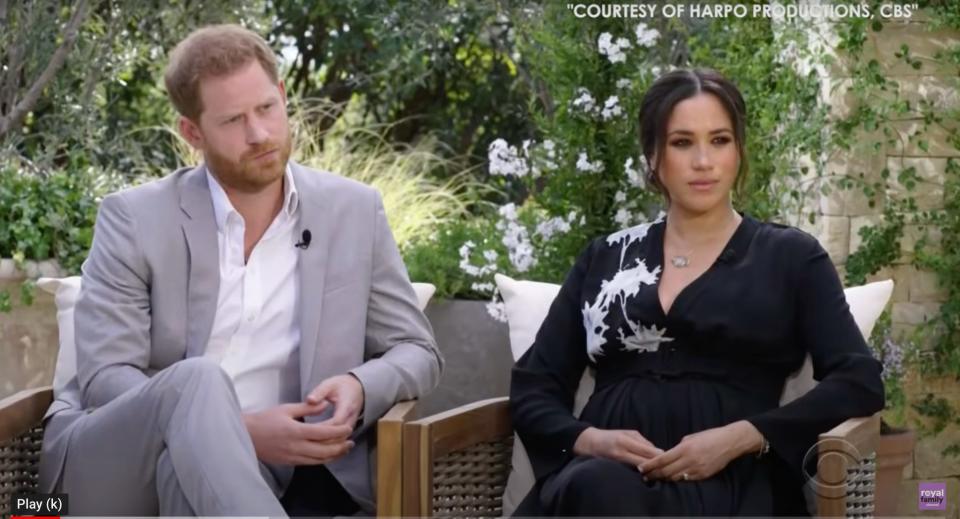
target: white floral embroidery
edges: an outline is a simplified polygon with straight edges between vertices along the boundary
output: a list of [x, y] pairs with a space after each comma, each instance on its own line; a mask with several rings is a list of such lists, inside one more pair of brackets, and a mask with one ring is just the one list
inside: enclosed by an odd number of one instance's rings
[[639, 330], [634, 328], [635, 322], [627, 320], [632, 332], [630, 336], [625, 336], [622, 329], [618, 332], [624, 351], [652, 352], [657, 351], [661, 342], [667, 342], [675, 340], [669, 337], [665, 337], [666, 328], [660, 330], [654, 324], [650, 327], [645, 327], [641, 325]]
[[660, 343], [674, 340], [665, 336], [666, 329], [660, 330], [655, 327], [645, 327], [640, 323], [629, 318], [626, 313], [627, 300], [638, 295], [641, 285], [656, 285], [661, 269], [660, 265], [650, 270], [643, 259], [636, 259], [628, 265], [624, 263], [626, 251], [632, 244], [641, 242], [646, 237], [651, 226], [663, 221], [664, 215], [662, 212], [656, 220], [614, 233], [607, 237], [607, 244], [612, 247], [617, 245], [621, 247], [620, 267], [611, 279], [602, 281], [600, 291], [592, 304], [585, 303], [582, 310], [587, 341], [587, 354], [594, 363], [598, 357], [604, 353], [602, 347], [607, 341], [604, 335], [609, 328], [605, 321], [609, 314], [611, 303], [619, 302], [626, 323], [632, 333], [628, 338], [622, 330], [617, 331], [624, 350], [633, 351], [656, 351]]

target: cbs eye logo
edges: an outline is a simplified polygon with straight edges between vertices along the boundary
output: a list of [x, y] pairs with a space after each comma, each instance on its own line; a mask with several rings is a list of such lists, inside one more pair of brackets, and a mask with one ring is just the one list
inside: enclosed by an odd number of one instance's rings
[[[834, 499], [843, 497], [851, 487], [855, 490], [861, 479], [874, 470], [868, 467], [862, 472], [855, 469], [861, 465], [863, 457], [856, 447], [851, 443], [841, 439], [832, 438], [818, 440], [805, 454], [803, 460], [803, 470], [807, 484], [817, 496]], [[816, 460], [816, 471], [813, 475], [807, 471], [808, 465], [812, 460]], [[863, 483], [864, 487], [873, 487], [873, 482]], [[863, 487], [864, 491], [870, 490]], [[838, 473], [834, 475], [829, 473]]]

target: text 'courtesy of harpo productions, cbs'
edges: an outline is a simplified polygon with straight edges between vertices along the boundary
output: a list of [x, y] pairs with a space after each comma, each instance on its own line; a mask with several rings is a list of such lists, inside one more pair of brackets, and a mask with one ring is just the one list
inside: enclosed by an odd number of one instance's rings
[[870, 19], [874, 18], [891, 19], [908, 19], [919, 9], [918, 3], [884, 3], [877, 5], [862, 3], [817, 3], [799, 5], [720, 3], [567, 3], [566, 7], [575, 17], [588, 19], [607, 18], [649, 19], [656, 18], [769, 18], [773, 19], [814, 18], [834, 19], [855, 18]]

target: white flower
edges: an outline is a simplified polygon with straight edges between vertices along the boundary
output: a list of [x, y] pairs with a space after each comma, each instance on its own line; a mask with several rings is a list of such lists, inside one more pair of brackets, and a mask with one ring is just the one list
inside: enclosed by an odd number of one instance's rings
[[502, 219], [497, 222], [497, 228], [504, 233], [502, 242], [507, 249], [510, 262], [518, 272], [525, 272], [535, 264], [534, 251], [527, 229], [517, 221], [517, 212], [514, 203], [503, 205], [499, 210]]
[[647, 173], [648, 167], [645, 157], [641, 156], [637, 169], [633, 169], [634, 159], [631, 157], [626, 159], [624, 166], [624, 170], [628, 180], [629, 184], [641, 189], [646, 189], [646, 185], [645, 178]]
[[493, 283], [486, 282], [482, 283], [478, 282], [471, 283], [471, 289], [475, 291], [482, 292], [492, 292], [495, 288]]
[[586, 113], [591, 114], [596, 110], [596, 100], [586, 88], [580, 87], [576, 90], [576, 98], [571, 103], [573, 107], [581, 110]]
[[516, 205], [513, 203], [509, 203], [502, 206], [498, 209], [499, 214], [506, 220], [516, 220], [517, 214]]
[[483, 255], [485, 259], [489, 262], [494, 262], [497, 260], [498, 256], [497, 252], [494, 250], [490, 249], [483, 251]]
[[603, 163], [601, 159], [591, 163], [586, 152], [580, 152], [576, 164], [576, 168], [580, 171], [591, 173], [596, 173], [603, 170]]
[[657, 29], [649, 28], [646, 23], [641, 22], [635, 27], [636, 40], [638, 47], [651, 47], [655, 45], [660, 35], [659, 31]]
[[507, 322], [507, 318], [504, 303], [499, 301], [491, 301], [486, 305], [486, 309], [491, 317], [496, 320], [500, 322]]
[[475, 244], [471, 241], [467, 241], [460, 247], [459, 252], [460, 257], [459, 268], [467, 274], [473, 277], [483, 277], [496, 271], [496, 265], [492, 263], [481, 267], [474, 265], [470, 262], [470, 256], [473, 248], [475, 248]]
[[627, 194], [622, 191], [617, 191], [614, 196], [614, 201], [617, 203], [622, 203], [626, 201], [626, 195]]
[[621, 90], [625, 89], [629, 89], [632, 85], [632, 81], [627, 78], [623, 78], [616, 81], [616, 88]]
[[619, 97], [615, 95], [606, 99], [604, 106], [600, 114], [605, 121], [623, 114], [623, 110], [619, 104]]
[[660, 76], [663, 69], [659, 66], [652, 66], [650, 70], [651, 73], [655, 78]]
[[576, 211], [572, 211], [565, 217], [554, 217], [539, 223], [535, 232], [539, 236], [545, 240], [549, 240], [555, 235], [559, 233], [565, 233], [571, 231], [571, 226], [577, 218]]
[[614, 41], [613, 36], [607, 32], [603, 32], [598, 39], [598, 49], [600, 54], [606, 56], [611, 63], [620, 63], [625, 61], [626, 56], [624, 50], [631, 48], [631, 43], [625, 38], [618, 38]]
[[624, 208], [620, 208], [614, 216], [614, 220], [618, 227], [625, 227], [629, 225], [631, 218], [631, 213]]
[[[508, 144], [505, 140], [499, 138], [490, 143], [488, 150], [489, 170], [492, 175], [514, 176], [521, 177], [525, 175], [529, 172], [529, 168], [525, 159], [519, 155], [516, 147]], [[529, 141], [524, 141], [526, 146]]]

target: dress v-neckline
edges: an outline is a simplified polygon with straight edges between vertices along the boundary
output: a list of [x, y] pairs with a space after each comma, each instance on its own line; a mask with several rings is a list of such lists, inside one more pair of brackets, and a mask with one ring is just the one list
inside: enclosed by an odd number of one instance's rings
[[741, 220], [715, 260], [707, 269], [680, 289], [674, 297], [669, 308], [665, 310], [660, 296], [659, 289], [666, 266], [664, 253], [665, 235], [667, 221], [665, 217], [656, 235], [655, 250], [656, 264], [662, 268], [654, 286], [654, 293], [657, 309], [661, 317], [668, 320], [682, 298], [702, 283], [714, 271], [725, 255], [746, 252], [744, 251], [736, 251], [735, 247], [740, 241], [741, 236], [746, 232], [748, 216], [740, 212]]

